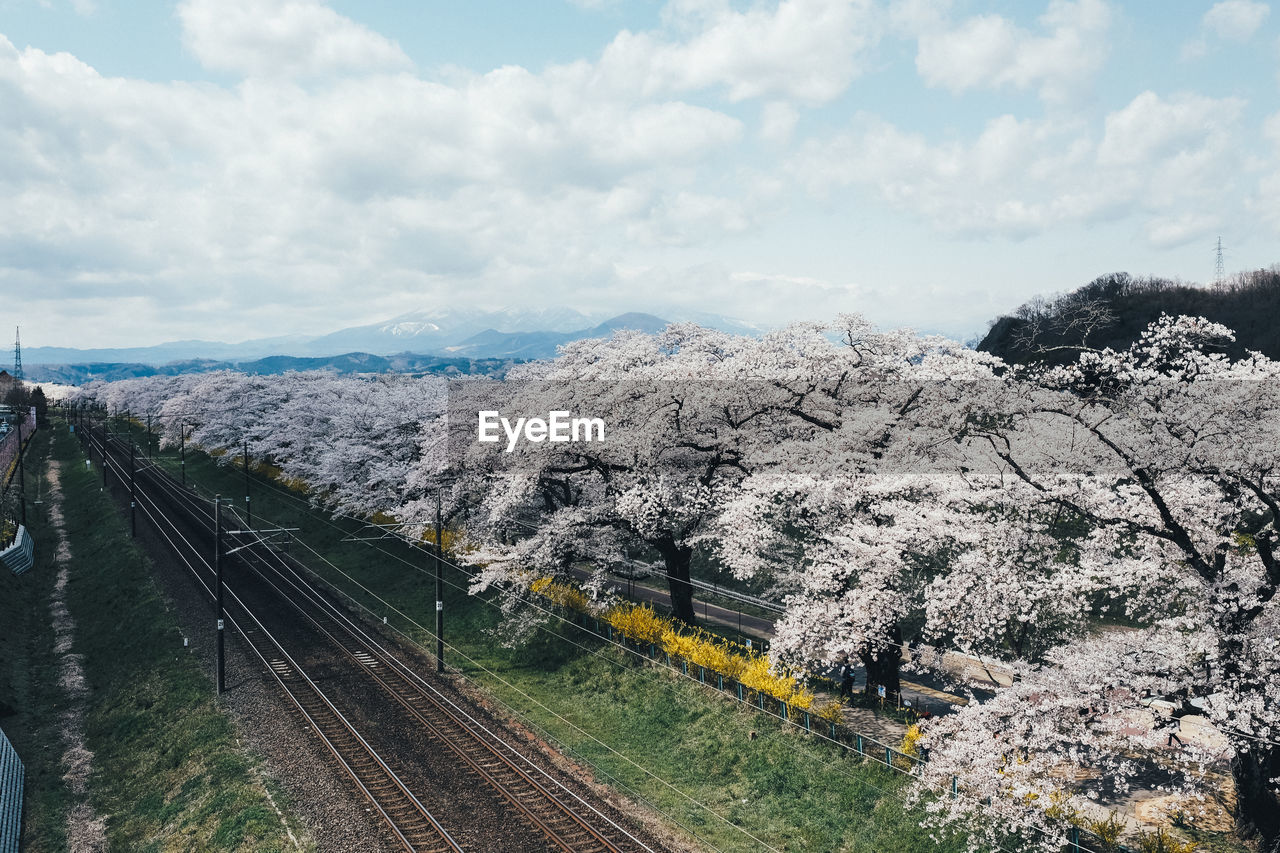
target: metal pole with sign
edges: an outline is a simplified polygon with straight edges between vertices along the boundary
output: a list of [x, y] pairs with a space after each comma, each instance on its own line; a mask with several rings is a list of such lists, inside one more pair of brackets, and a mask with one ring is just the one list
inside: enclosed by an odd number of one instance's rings
[[437, 672], [442, 673], [444, 669], [443, 617], [442, 542], [442, 523], [441, 500], [439, 492], [437, 492], [435, 528], [435, 556], [436, 622], [437, 648]]
[[214, 566], [216, 581], [216, 622], [217, 692], [220, 696], [225, 690], [224, 622], [225, 618], [223, 595], [223, 580], [221, 555], [222, 549], [222, 534], [220, 520], [220, 495], [215, 495], [214, 518], [215, 547]]

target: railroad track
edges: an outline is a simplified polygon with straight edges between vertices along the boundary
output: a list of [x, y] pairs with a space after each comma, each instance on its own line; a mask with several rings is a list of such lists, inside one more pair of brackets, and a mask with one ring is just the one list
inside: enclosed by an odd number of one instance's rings
[[[469, 773], [498, 794], [517, 817], [540, 833], [552, 849], [572, 853], [627, 853], [652, 849], [554, 778], [478, 719], [430, 684], [307, 580], [310, 570], [296, 560], [242, 538], [236, 544], [246, 567], [251, 563], [257, 571], [236, 581], [257, 580], [290, 605], [359, 672], [375, 684], [452, 756], [461, 771]], [[408, 851], [441, 851], [462, 849], [397, 774], [223, 579], [225, 592], [244, 615], [245, 624], [229, 620], [326, 747]], [[213, 542], [212, 503], [196, 496], [153, 465], [145, 465], [133, 474], [139, 505], [212, 597], [212, 566], [170, 516], [176, 510]], [[101, 454], [106, 449], [122, 482], [127, 483], [127, 454], [118, 438], [108, 442], [97, 430], [89, 438]]]
[[[274, 554], [273, 564], [262, 567], [295, 593], [291, 595], [268, 579], [355, 666], [364, 667], [369, 677], [459, 759], [460, 763], [501, 794], [520, 815], [539, 830], [556, 849], [578, 853], [612, 853], [647, 848], [598, 811], [559, 784], [500, 737], [438, 691], [321, 594], [282, 555]], [[596, 827], [602, 822], [624, 841], [616, 842], [606, 831]], [[584, 810], [593, 820], [583, 817]]]
[[386, 762], [278, 643], [272, 637], [271, 642], [280, 655], [269, 659], [256, 641], [258, 632], [270, 637], [263, 627], [244, 629], [232, 619], [232, 625], [240, 632], [286, 694], [320, 738], [323, 744], [381, 816], [405, 848], [416, 853], [446, 853], [463, 849]]
[[[232, 588], [224, 582], [224, 592], [245, 615], [243, 624], [228, 612], [227, 622], [243, 637], [252, 653], [259, 659], [331, 755], [387, 825], [394, 838], [407, 850], [416, 853], [460, 853], [463, 849], [389, 765], [351, 723], [266, 627], [257, 619]], [[154, 522], [167, 521], [168, 530], [159, 530], [212, 598], [210, 584], [212, 569], [207, 560], [156, 503], [152, 492], [138, 491], [140, 507]], [[187, 519], [202, 528], [211, 515], [190, 512], [200, 504], [194, 496], [188, 494]], [[120, 460], [118, 449], [113, 449], [118, 473]], [[105, 445], [97, 443], [100, 454]]]

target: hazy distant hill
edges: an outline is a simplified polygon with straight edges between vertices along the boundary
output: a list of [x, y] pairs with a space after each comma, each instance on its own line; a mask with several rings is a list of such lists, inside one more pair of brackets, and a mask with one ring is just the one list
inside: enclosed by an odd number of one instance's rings
[[108, 381], [156, 375], [173, 375], [231, 369], [253, 374], [266, 375], [292, 371], [327, 370], [339, 373], [377, 373], [392, 372], [412, 374], [452, 376], [473, 375], [501, 377], [517, 362], [512, 359], [479, 359], [411, 353], [377, 356], [366, 353], [348, 353], [330, 357], [314, 357], [274, 356], [242, 362], [201, 359], [178, 361], [163, 365], [153, 365], [138, 363], [102, 363], [51, 365], [34, 365], [24, 368], [25, 377], [32, 381], [76, 385], [97, 379]]
[[529, 360], [555, 357], [558, 346], [575, 340], [610, 337], [615, 331], [627, 329], [651, 333], [662, 331], [668, 325], [667, 321], [652, 315], [635, 312], [630, 312], [610, 319], [593, 327], [564, 333], [544, 331], [526, 332], [499, 332], [491, 328], [476, 334], [457, 345], [448, 347], [448, 353], [460, 355], [520, 358]]
[[564, 307], [525, 309], [484, 309], [460, 307], [441, 307], [412, 312], [378, 323], [346, 328], [321, 336], [291, 336], [250, 340], [235, 344], [212, 341], [178, 341], [147, 347], [79, 350], [74, 348], [29, 346], [23, 350], [26, 366], [45, 365], [50, 371], [59, 366], [111, 365], [114, 371], [131, 370], [126, 365], [166, 366], [178, 361], [214, 360], [225, 365], [272, 357], [328, 359], [354, 353], [386, 357], [408, 352], [474, 359], [537, 359], [555, 357], [557, 347], [572, 340], [605, 336], [624, 328], [653, 332], [663, 329], [671, 319], [694, 322], [735, 334], [759, 334], [760, 328], [724, 316], [680, 311], [666, 319], [650, 314], [632, 312], [605, 319]]
[[[420, 352], [450, 353], [477, 335], [498, 330], [504, 334], [527, 335], [563, 335], [592, 325], [593, 319], [572, 309], [561, 307], [524, 310], [503, 309], [491, 310], [462, 307], [440, 307], [407, 313], [378, 323], [348, 328], [315, 338], [292, 351], [296, 354], [329, 355], [340, 352], [358, 351], [382, 355], [409, 350]], [[511, 355], [501, 346], [484, 347], [472, 346], [465, 354], [477, 357], [505, 357]]]
[[1226, 351], [1234, 358], [1256, 349], [1274, 359], [1280, 359], [1280, 265], [1268, 269], [1241, 274], [1218, 284], [1201, 286], [1154, 278], [1135, 278], [1123, 272], [1104, 276], [1070, 293], [1049, 300], [1037, 299], [1025, 304], [1012, 314], [998, 318], [977, 347], [1015, 363], [1039, 361], [1058, 364], [1074, 360], [1082, 343], [1092, 348], [1123, 349], [1135, 341], [1148, 324], [1164, 313], [1202, 316], [1235, 330], [1238, 341]]

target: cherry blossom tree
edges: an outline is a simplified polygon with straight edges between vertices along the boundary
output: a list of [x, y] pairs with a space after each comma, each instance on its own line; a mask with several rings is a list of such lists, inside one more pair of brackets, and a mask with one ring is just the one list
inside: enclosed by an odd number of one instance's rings
[[[920, 790], [959, 790], [926, 802], [932, 819], [943, 825], [1000, 825], [1050, 849], [1091, 798], [1120, 794], [1146, 763], [1164, 767], [1190, 795], [1204, 790], [1207, 768], [1226, 761], [1236, 784], [1238, 832], [1280, 852], [1280, 570], [1276, 526], [1280, 508], [1280, 365], [1256, 354], [1233, 360], [1220, 354], [1232, 333], [1200, 318], [1161, 318], [1127, 351], [1084, 351], [1068, 366], [1014, 368], [939, 338], [876, 330], [850, 315], [831, 325], [801, 324], [753, 339], [687, 326], [574, 343], [552, 362], [529, 365], [505, 382], [464, 382], [446, 392], [438, 381], [305, 374], [266, 378], [223, 373], [86, 386], [81, 395], [119, 409], [158, 413], [172, 443], [183, 420], [197, 444], [272, 461], [332, 508], [369, 513], [390, 508], [407, 523], [428, 519], [439, 492], [484, 566], [475, 588], [515, 587], [590, 559], [597, 567], [626, 552], [655, 554], [663, 563], [677, 616], [693, 621], [689, 571], [696, 555], [721, 561], [741, 577], [768, 577], [787, 597], [774, 648], [795, 663], [861, 659], [873, 682], [896, 688], [903, 638], [915, 630], [943, 646], [1016, 660], [1023, 680], [932, 725]], [[476, 442], [478, 411], [544, 416], [554, 408], [606, 420], [603, 442]], [[1154, 695], [1196, 701], [1225, 739], [1222, 748], [1166, 746], [1147, 704]], [[1124, 623], [1097, 633], [1110, 616]]]
[[[1280, 365], [1256, 354], [1233, 362], [1217, 352], [1233, 337], [1229, 330], [1199, 318], [1163, 318], [1126, 352], [1087, 352], [1068, 367], [1019, 371], [970, 401], [960, 439], [968, 451], [1002, 467], [1028, 501], [1045, 512], [1063, 510], [1087, 523], [1084, 534], [1061, 542], [1141, 628], [1123, 633], [1143, 652], [1137, 659], [1082, 642], [1057, 655], [1058, 669], [1046, 671], [1046, 681], [1003, 693], [995, 703], [965, 709], [931, 736], [931, 773], [949, 772], [974, 791], [997, 785], [991, 801], [1031, 816], [1032, 785], [1043, 795], [1052, 765], [1081, 762], [1083, 753], [1126, 755], [1124, 739], [1108, 722], [1140, 710], [1144, 690], [1202, 701], [1208, 717], [1226, 737], [1237, 799], [1237, 832], [1260, 840], [1263, 850], [1280, 850], [1280, 657], [1276, 523], [1280, 501], [1277, 431], [1280, 415]], [[1203, 755], [1175, 755], [1184, 782], [1196, 780]], [[1069, 690], [1069, 672], [1094, 660], [1089, 689]], [[1052, 735], [1074, 702], [1076, 721], [1070, 734]], [[1015, 730], [1000, 722], [1001, 709], [1025, 723]], [[1000, 751], [980, 747], [998, 737], [1006, 744]], [[1053, 712], [1045, 697], [1055, 692], [1061, 703]], [[1122, 778], [1120, 763], [1099, 768]], [[962, 797], [945, 814], [965, 810]], [[1095, 701], [1077, 702], [1091, 690]], [[1015, 774], [1009, 757], [1022, 761]]]
[[[768, 388], [729, 387], [739, 364], [736, 356], [751, 341], [692, 326], [673, 326], [661, 334], [622, 333], [607, 341], [593, 340], [570, 344], [556, 361], [531, 367], [502, 383], [463, 383], [450, 407], [452, 436], [436, 438], [436, 447], [422, 454], [436, 466], [413, 482], [425, 495], [434, 483], [448, 491], [450, 506], [465, 516], [466, 530], [488, 566], [476, 589], [495, 583], [527, 584], [530, 569], [562, 574], [578, 561], [593, 560], [598, 570], [627, 551], [654, 553], [663, 561], [675, 614], [685, 622], [694, 622], [690, 569], [695, 550], [704, 543], [722, 496], [746, 474], [742, 461], [752, 422], [763, 408], [755, 393]], [[483, 409], [530, 417], [556, 410], [600, 418], [607, 423], [605, 441], [552, 443], [480, 444], [475, 441], [477, 412]], [[429, 499], [407, 502], [398, 513], [405, 518], [425, 517], [430, 510]], [[451, 453], [439, 445], [454, 440]]]
[[80, 395], [113, 408], [153, 414], [164, 446], [175, 446], [183, 440], [212, 452], [223, 462], [241, 459], [246, 446], [250, 458], [277, 466], [285, 478], [305, 482], [314, 501], [336, 511], [365, 515], [387, 510], [405, 501], [408, 476], [417, 465], [424, 432], [434, 432], [443, 413], [444, 383], [439, 379], [398, 376], [339, 376], [325, 372], [294, 372], [273, 376], [246, 375], [231, 370], [174, 377], [156, 377], [86, 386]]

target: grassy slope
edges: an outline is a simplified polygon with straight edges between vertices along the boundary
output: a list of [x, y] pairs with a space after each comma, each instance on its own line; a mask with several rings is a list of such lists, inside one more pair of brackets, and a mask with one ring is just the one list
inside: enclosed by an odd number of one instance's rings
[[[0, 723], [24, 762], [26, 773], [26, 796], [24, 804], [24, 849], [34, 851], [66, 849], [65, 823], [71, 797], [61, 779], [62, 740], [57, 727], [56, 709], [63, 698], [57, 682], [57, 664], [53, 652], [54, 635], [49, 614], [49, 600], [54, 585], [53, 548], [41, 547], [48, 539], [48, 530], [41, 513], [32, 506], [27, 517], [36, 540], [35, 567], [19, 577], [0, 566]], [[42, 457], [48, 442], [47, 433], [39, 432], [28, 447], [27, 473], [38, 470], [33, 459]]]
[[[720, 850], [761, 850], [753, 836], [778, 849], [838, 851], [926, 851], [960, 849], [962, 844], [936, 845], [900, 801], [902, 778], [885, 769], [838, 757], [834, 749], [710, 694], [706, 689], [653, 668], [629, 664], [607, 653], [577, 647], [582, 638], [571, 630], [544, 632], [519, 652], [502, 649], [490, 632], [500, 619], [494, 606], [465, 594], [462, 577], [447, 572], [445, 597], [448, 661], [580, 761], [594, 766], [600, 778], [643, 798]], [[265, 524], [304, 528], [298, 537], [423, 626], [434, 626], [434, 588], [426, 555], [389, 542], [373, 546], [341, 541], [353, 526], [337, 529], [256, 479], [253, 486], [254, 514]], [[188, 479], [204, 493], [218, 492], [242, 502], [244, 475], [189, 450], [187, 457]], [[395, 614], [295, 543], [292, 552], [395, 625], [413, 634], [427, 649], [434, 649], [434, 638]], [[694, 801], [705, 804], [749, 833], [730, 826]], [[166, 458], [162, 464], [176, 473], [177, 464]]]
[[[57, 424], [41, 437], [52, 442], [53, 457], [62, 460], [63, 513], [72, 551], [71, 580], [67, 588], [67, 604], [76, 624], [74, 652], [82, 654], [90, 693], [86, 723], [87, 746], [95, 755], [91, 791], [93, 807], [108, 818], [108, 838], [114, 850], [280, 850], [291, 846], [282, 823], [263, 788], [254, 760], [237, 747], [233, 727], [214, 703], [212, 685], [183, 650], [173, 614], [167, 611], [142, 554], [130, 541], [127, 524], [99, 488], [101, 475], [84, 467], [78, 444]], [[23, 688], [31, 719], [51, 719], [59, 697], [50, 690], [52, 632], [39, 627], [47, 621], [48, 592], [54, 571], [49, 560], [55, 537], [44, 518], [33, 523], [41, 564], [28, 576], [31, 586], [25, 592], [38, 635], [28, 659], [35, 665]], [[28, 824], [29, 850], [62, 849], [60, 826], [66, 796], [56, 761], [61, 749], [45, 729], [36, 728], [27, 746], [49, 744], [54, 748], [32, 752], [37, 775], [30, 777], [32, 809]]]

